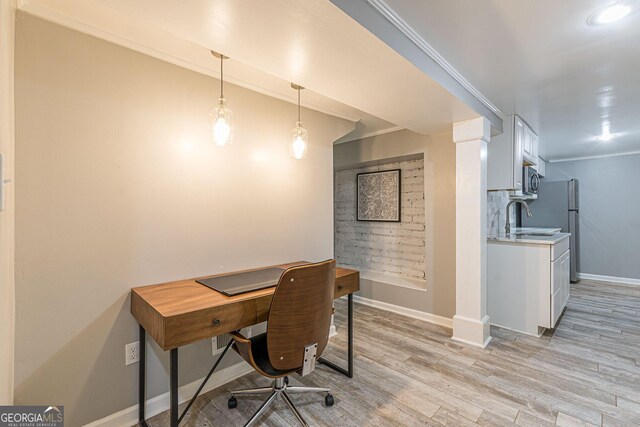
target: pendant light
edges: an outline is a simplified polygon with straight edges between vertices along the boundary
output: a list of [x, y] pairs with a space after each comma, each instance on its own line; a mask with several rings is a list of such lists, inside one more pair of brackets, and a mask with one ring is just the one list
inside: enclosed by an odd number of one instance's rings
[[211, 51], [212, 55], [220, 60], [220, 95], [217, 106], [213, 108], [209, 114], [211, 130], [214, 141], [217, 145], [222, 146], [229, 145], [232, 141], [234, 129], [233, 113], [228, 107], [225, 100], [223, 90], [224, 81], [223, 76], [223, 61], [230, 58], [214, 51]]
[[302, 123], [300, 117], [300, 90], [305, 88], [291, 82], [291, 87], [297, 91], [298, 99], [297, 108], [298, 106], [298, 116], [295, 128], [291, 132], [290, 156], [298, 160], [306, 158], [308, 150], [308, 140], [309, 138], [308, 131], [302, 127]]

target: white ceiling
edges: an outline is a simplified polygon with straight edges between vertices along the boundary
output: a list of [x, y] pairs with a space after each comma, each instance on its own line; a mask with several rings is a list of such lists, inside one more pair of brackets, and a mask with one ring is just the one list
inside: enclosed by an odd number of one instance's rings
[[[506, 114], [519, 113], [540, 133], [542, 157], [553, 159], [594, 156], [640, 151], [640, 12], [609, 26], [587, 26], [587, 17], [611, 0], [485, 0], [481, 1], [459, 0], [434, 1], [414, 0], [385, 0], [386, 4], [423, 38], [476, 88]], [[620, 136], [609, 142], [594, 141], [593, 137], [602, 133], [603, 121], [610, 121], [611, 132]]]
[[450, 131], [452, 122], [474, 118], [478, 114], [327, 0], [272, 0], [250, 1], [226, 0], [191, 0], [187, 2], [166, 0], [20, 0], [22, 10], [198, 71], [217, 76], [219, 64], [208, 52], [212, 49], [231, 57], [225, 64], [225, 80], [295, 103], [295, 95], [288, 82], [295, 82], [307, 88], [302, 97], [303, 105], [358, 122], [354, 133], [340, 141], [400, 127], [426, 134]]
[[450, 124], [457, 119], [471, 118], [476, 114], [436, 83], [326, 0], [271, 0], [267, 1], [207, 0], [192, 0], [185, 2], [170, 0], [96, 0], [101, 3], [144, 22], [148, 22], [184, 39], [222, 52], [243, 63], [289, 81], [294, 81], [316, 92], [400, 126], [427, 134], [450, 130]]
[[[225, 68], [228, 81], [295, 103], [295, 92], [288, 87], [291, 80], [308, 88], [303, 97], [304, 106], [358, 122], [354, 132], [341, 141], [400, 127], [427, 134], [449, 131], [453, 122], [478, 116], [470, 107], [443, 88], [443, 80], [434, 73], [430, 79], [415, 61], [410, 62], [327, 0], [273, 0], [251, 1], [225, 0], [191, 0], [185, 3], [167, 0], [19, 0], [22, 10], [209, 75], [218, 76], [218, 65], [208, 52], [212, 48], [232, 57]], [[637, 76], [640, 65], [640, 12], [611, 26], [591, 27], [586, 22], [590, 14], [610, 0], [487, 0], [481, 1], [361, 0], [350, 5], [384, 4], [423, 39], [480, 93], [498, 107], [503, 114], [520, 113], [541, 136], [541, 155], [550, 160], [640, 151], [640, 80]], [[610, 142], [593, 141], [606, 120], [611, 123], [611, 132], [620, 135]]]

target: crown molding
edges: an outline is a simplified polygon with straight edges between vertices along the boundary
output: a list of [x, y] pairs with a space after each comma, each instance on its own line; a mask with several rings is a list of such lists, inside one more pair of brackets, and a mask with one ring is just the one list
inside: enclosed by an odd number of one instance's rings
[[[194, 57], [194, 53], [201, 50], [210, 56], [210, 49], [185, 40], [180, 41], [185, 44], [187, 54], [178, 55], [169, 51], [163, 41], [163, 37], [171, 37], [175, 43], [175, 36], [162, 34], [163, 30], [158, 29], [153, 38], [153, 42], [141, 42], [128, 35], [119, 34], [108, 29], [85, 21], [80, 20], [47, 6], [36, 0], [17, 0], [17, 9], [29, 14], [64, 27], [69, 28], [144, 54], [180, 67], [219, 79], [220, 73], [216, 63], [212, 63], [211, 67], [202, 66]], [[286, 95], [277, 91], [229, 75], [227, 70], [224, 77], [226, 82], [293, 104], [297, 104], [297, 98], [292, 91]], [[360, 121], [359, 117], [340, 112], [308, 102], [302, 102], [302, 106], [316, 111], [353, 122]]]
[[587, 160], [591, 160], [607, 158], [616, 157], [635, 155], [640, 155], [640, 151], [629, 151], [631, 152], [626, 152], [606, 154], [601, 155], [566, 158], [548, 159], [547, 162], [552, 163], [556, 163], [576, 161]]
[[383, 0], [367, 0], [367, 2], [417, 46], [421, 51], [427, 55], [482, 104], [496, 115], [503, 119], [504, 115], [497, 106], [496, 106], [467, 80], [443, 57], [430, 45], [401, 17]]
[[341, 141], [333, 144], [337, 145], [358, 140], [360, 140], [371, 137], [385, 134], [398, 131], [405, 129], [397, 125], [389, 128], [376, 131], [369, 132], [359, 136], [355, 136], [345, 140], [339, 140]]

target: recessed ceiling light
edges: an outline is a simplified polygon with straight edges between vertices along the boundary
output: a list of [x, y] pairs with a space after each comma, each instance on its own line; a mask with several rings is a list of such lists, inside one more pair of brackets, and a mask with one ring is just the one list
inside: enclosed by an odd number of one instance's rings
[[604, 135], [597, 136], [593, 139], [600, 141], [602, 141], [606, 142], [611, 140], [617, 135], [613, 134], [602, 134]]
[[616, 135], [610, 133], [610, 127], [608, 123], [604, 123], [602, 129], [602, 134], [593, 138], [596, 140], [601, 141], [609, 141], [615, 137]]
[[589, 17], [588, 22], [591, 25], [606, 25], [617, 21], [629, 15], [636, 10], [634, 3], [626, 2], [617, 2], [597, 11]]

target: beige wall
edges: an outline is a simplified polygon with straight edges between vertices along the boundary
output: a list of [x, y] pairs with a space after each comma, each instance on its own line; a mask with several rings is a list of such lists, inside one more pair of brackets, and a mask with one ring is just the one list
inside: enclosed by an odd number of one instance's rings
[[[64, 404], [69, 426], [77, 426], [136, 404], [137, 365], [124, 366], [124, 345], [137, 340], [137, 325], [129, 312], [130, 287], [301, 259], [318, 260], [332, 257], [332, 141], [353, 129], [355, 124], [307, 109], [301, 113], [312, 138], [308, 159], [299, 162], [288, 158], [288, 135], [295, 122], [296, 106], [228, 84], [224, 92], [237, 119], [234, 145], [223, 148], [214, 146], [208, 138], [207, 115], [218, 95], [219, 81], [23, 14], [18, 14], [16, 54], [16, 259], [17, 281], [16, 370], [16, 403]], [[213, 360], [209, 340], [181, 349], [181, 384], [203, 377]], [[154, 344], [149, 358], [148, 398], [168, 391], [168, 356]]]
[[340, 169], [391, 158], [401, 158], [412, 155], [424, 154], [426, 271], [427, 287], [426, 291], [407, 288], [372, 280], [361, 280], [361, 296], [372, 299], [450, 318], [455, 314], [455, 172], [456, 168], [455, 149], [451, 133], [432, 136], [423, 136], [407, 130], [403, 130], [337, 145], [334, 149], [334, 168]]
[[[0, 405], [10, 405], [13, 401], [14, 371], [14, 321], [15, 317], [14, 304], [14, 202], [13, 183], [8, 183], [4, 188], [5, 209], [0, 214]], [[4, 157], [4, 178], [13, 180], [14, 166], [14, 96], [13, 85], [14, 63], [14, 16], [13, 1], [1, 1], [0, 6], [0, 152]]]

